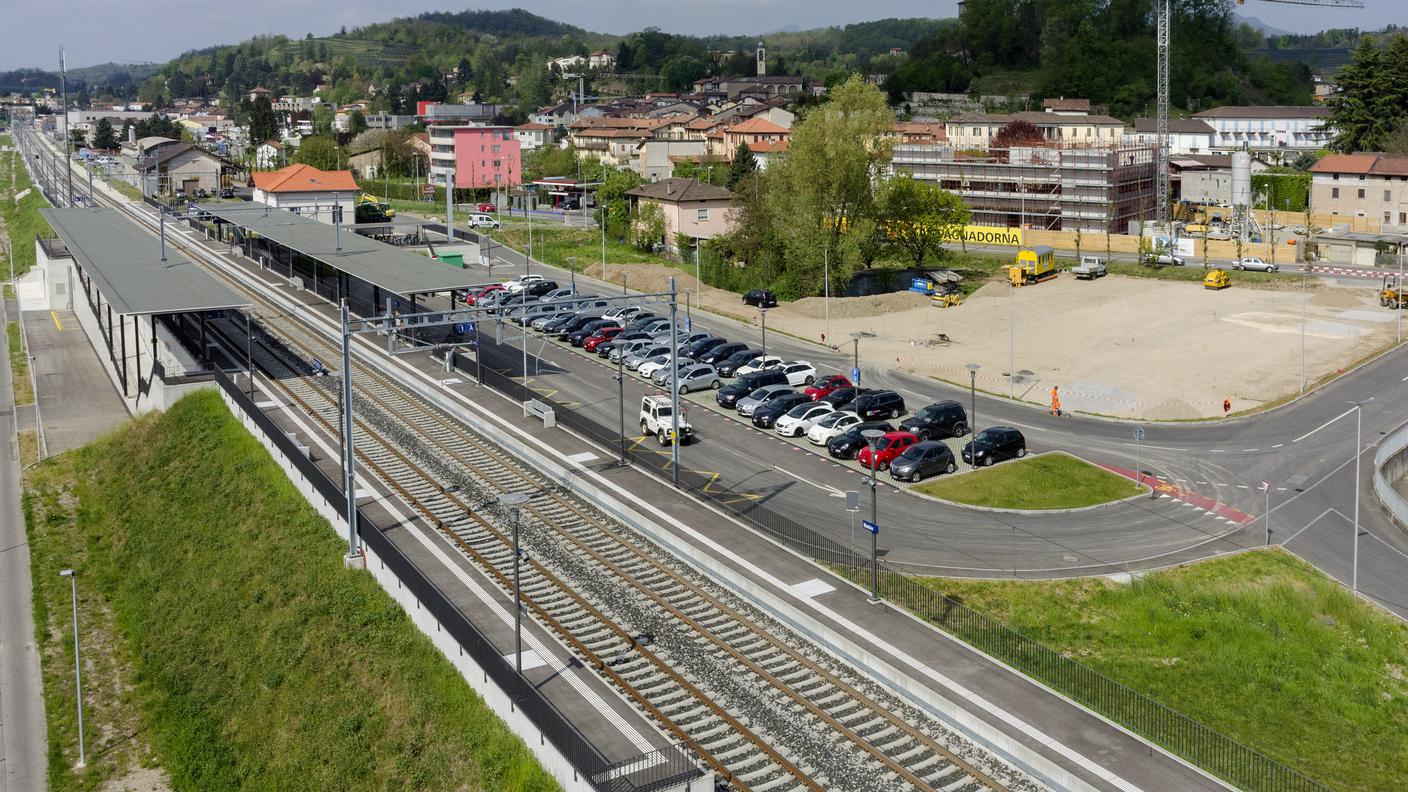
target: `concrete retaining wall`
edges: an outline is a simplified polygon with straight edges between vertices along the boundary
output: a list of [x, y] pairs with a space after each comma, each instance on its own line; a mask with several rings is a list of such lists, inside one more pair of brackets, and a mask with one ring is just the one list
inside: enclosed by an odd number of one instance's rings
[[1408, 425], [1405, 425], [1390, 435], [1381, 443], [1375, 456], [1372, 484], [1375, 495], [1379, 501], [1390, 514], [1396, 524], [1408, 530], [1408, 502], [1396, 490], [1393, 485], [1404, 478], [1408, 471]]

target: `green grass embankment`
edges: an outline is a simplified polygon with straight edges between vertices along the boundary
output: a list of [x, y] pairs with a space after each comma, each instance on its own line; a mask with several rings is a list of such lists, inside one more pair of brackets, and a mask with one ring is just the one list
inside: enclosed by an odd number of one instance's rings
[[34, 398], [32, 383], [29, 376], [28, 360], [23, 350], [20, 325], [18, 321], [10, 321], [7, 325], [7, 342], [12, 381], [14, 403], [18, 406], [33, 404]]
[[[344, 570], [341, 545], [325, 521], [305, 503], [257, 441], [232, 419], [217, 394], [206, 391], [185, 398], [164, 415], [144, 417], [91, 446], [58, 457], [30, 470], [26, 503], [36, 596], [36, 627], [44, 670], [52, 790], [94, 790], [153, 765], [168, 773], [174, 789], [498, 790], [549, 790], [557, 785], [367, 573]], [[76, 756], [69, 583], [57, 573], [68, 566], [78, 569], [89, 767], [78, 776], [70, 768]]]
[[1277, 550], [1246, 553], [1143, 576], [1128, 586], [1101, 579], [1028, 582], [925, 579], [927, 584], [1130, 687], [1339, 790], [1370, 792], [1405, 788], [1408, 771], [1408, 624], [1356, 599], [1341, 586], [1289, 554]]
[[[49, 236], [53, 233], [39, 213], [39, 209], [49, 206], [41, 191], [34, 189], [18, 202], [13, 201], [14, 197], [32, 186], [18, 150], [12, 149], [0, 155], [0, 217], [4, 222], [4, 230], [8, 235], [12, 249], [14, 274], [17, 278], [30, 270], [35, 264], [34, 240], [37, 235]], [[7, 279], [10, 274], [10, 261], [0, 260], [0, 276]], [[6, 137], [0, 137], [0, 145], [8, 145], [12, 142]], [[4, 251], [0, 250], [1, 260]]]
[[[600, 229], [563, 228], [561, 224], [535, 221], [532, 230], [532, 257], [547, 264], [590, 274], [599, 274], [602, 255]], [[606, 259], [609, 264], [658, 264], [664, 266], [680, 266], [678, 261], [661, 255], [647, 252], [628, 244], [608, 238], [606, 242]], [[524, 253], [528, 250], [528, 223], [515, 221], [490, 234], [492, 239]]]
[[918, 492], [958, 503], [991, 508], [1031, 510], [1070, 509], [1092, 506], [1134, 496], [1143, 491], [1133, 481], [1063, 453], [1046, 453], [955, 476], [939, 478], [913, 487]]

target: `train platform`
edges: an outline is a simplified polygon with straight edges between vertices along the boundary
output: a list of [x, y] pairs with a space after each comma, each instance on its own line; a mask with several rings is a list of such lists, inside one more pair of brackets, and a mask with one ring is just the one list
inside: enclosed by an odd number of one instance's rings
[[[103, 365], [72, 310], [25, 310], [23, 317], [34, 374], [39, 417], [42, 421], [45, 450], [51, 456], [88, 444], [125, 422], [130, 417]], [[32, 417], [28, 425], [21, 428], [32, 428]]]

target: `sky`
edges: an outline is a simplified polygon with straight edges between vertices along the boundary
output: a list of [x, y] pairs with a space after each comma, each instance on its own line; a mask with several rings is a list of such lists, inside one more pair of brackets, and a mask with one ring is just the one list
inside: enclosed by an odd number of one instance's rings
[[[795, 26], [804, 29], [893, 17], [956, 16], [956, 0], [750, 0], [481, 0], [457, 8], [450, 0], [400, 0], [394, 3], [339, 0], [8, 0], [0, 6], [0, 69], [26, 67], [57, 68], [59, 46], [66, 47], [69, 65], [80, 66], [108, 62], [164, 62], [186, 50], [238, 42], [256, 34], [276, 33], [295, 37], [332, 34], [340, 29], [433, 10], [521, 8], [596, 32], [623, 34], [652, 25], [676, 33], [705, 34], [722, 33], [757, 34]], [[1408, 24], [1408, 5], [1401, 0], [1367, 0], [1365, 10], [1315, 8], [1248, 0], [1238, 11], [1279, 29], [1311, 33], [1329, 27], [1379, 28], [1389, 23]]]

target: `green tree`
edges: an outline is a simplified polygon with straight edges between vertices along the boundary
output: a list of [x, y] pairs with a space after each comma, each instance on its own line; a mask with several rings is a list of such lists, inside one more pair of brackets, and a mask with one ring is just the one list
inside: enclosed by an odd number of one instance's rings
[[917, 266], [922, 266], [929, 254], [944, 255], [942, 241], [958, 239], [962, 229], [971, 219], [971, 213], [958, 196], [930, 182], [916, 180], [907, 175], [898, 175], [886, 180], [881, 186], [877, 196], [877, 226], [887, 246], [905, 255]]
[[[1364, 36], [1354, 50], [1351, 61], [1339, 71], [1337, 77], [1342, 91], [1326, 100], [1331, 112], [1327, 124], [1337, 131], [1331, 146], [1342, 152], [1375, 150], [1385, 142], [1397, 121], [1408, 114], [1408, 109], [1394, 103], [1405, 88], [1391, 84], [1398, 65], [1391, 58], [1401, 55], [1408, 60], [1408, 49], [1392, 46], [1387, 52], [1380, 49], [1372, 36]], [[1401, 67], [1408, 74], [1408, 61]]]
[[260, 97], [252, 102], [246, 123], [248, 127], [250, 141], [255, 144], [274, 139], [278, 133], [278, 121], [268, 97]]
[[832, 91], [828, 101], [806, 114], [793, 129], [788, 156], [769, 168], [768, 191], [771, 217], [787, 219], [773, 226], [788, 265], [778, 289], [815, 291], [820, 282], [824, 254], [829, 251], [831, 271], [842, 280], [863, 263], [863, 233], [847, 234], [847, 228], [860, 228], [861, 220], [875, 220], [874, 186], [890, 163], [889, 133], [893, 118], [882, 92], [857, 76]]
[[323, 135], [315, 135], [304, 139], [299, 146], [293, 162], [306, 164], [321, 170], [335, 170], [341, 168], [346, 159], [345, 155], [332, 137]]
[[732, 191], [743, 178], [750, 177], [757, 168], [757, 162], [752, 152], [746, 144], [739, 144], [729, 168], [726, 186]]
[[660, 75], [662, 86], [669, 91], [681, 91], [689, 89], [694, 81], [704, 76], [708, 70], [703, 61], [691, 55], [677, 55], [671, 57], [660, 66]]
[[666, 229], [664, 213], [660, 204], [653, 202], [642, 202], [639, 206], [631, 226], [633, 242], [639, 248], [649, 250], [664, 240]]
[[94, 130], [93, 143], [94, 148], [105, 150], [117, 149], [119, 143], [116, 132], [110, 120], [102, 117], [97, 123]]
[[355, 136], [367, 130], [368, 126], [365, 116], [360, 110], [355, 109], [350, 112], [348, 121], [349, 127], [348, 131]]

